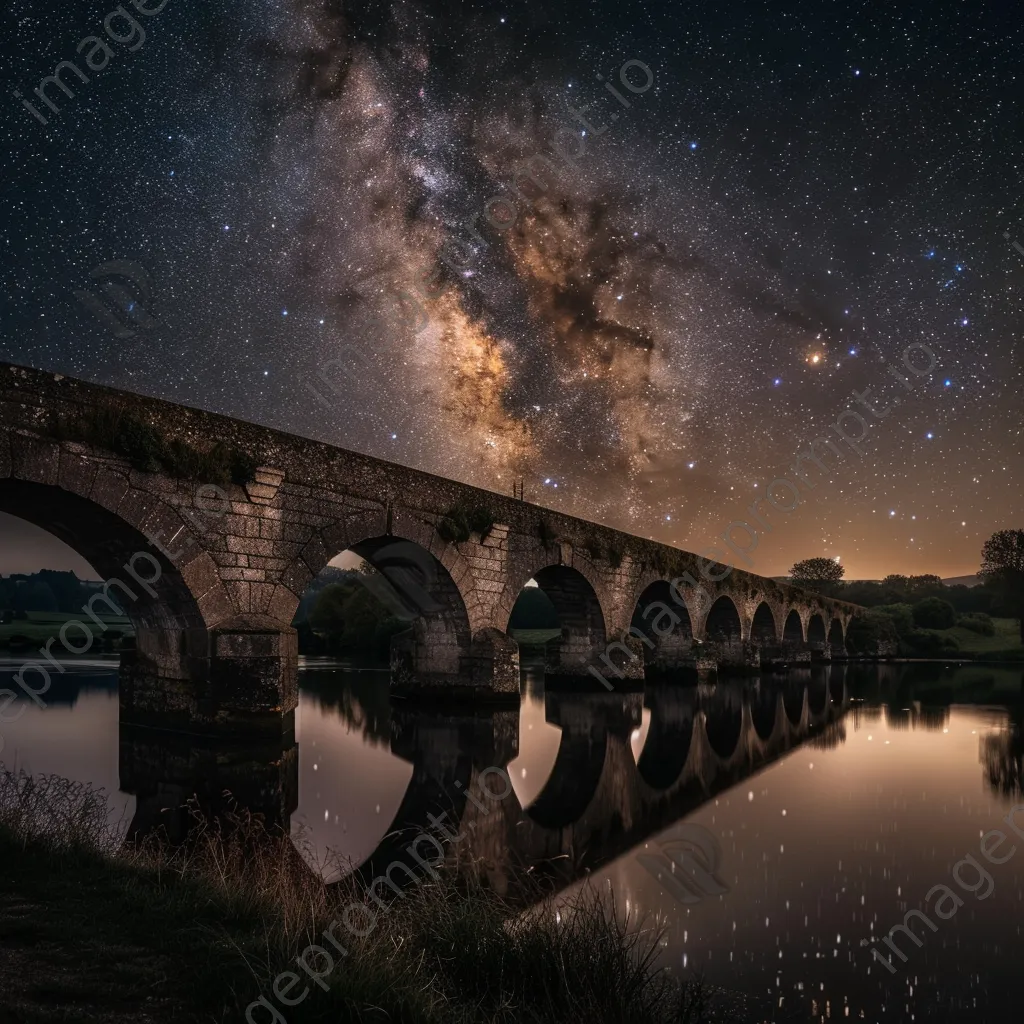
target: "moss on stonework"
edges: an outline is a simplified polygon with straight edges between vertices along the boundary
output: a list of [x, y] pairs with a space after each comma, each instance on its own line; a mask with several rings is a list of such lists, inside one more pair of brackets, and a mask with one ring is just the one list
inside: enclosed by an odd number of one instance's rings
[[554, 545], [558, 538], [555, 530], [547, 519], [541, 518], [538, 523], [537, 529], [539, 538], [542, 544], [546, 549]]
[[469, 506], [457, 505], [450, 508], [441, 518], [436, 527], [439, 536], [448, 543], [458, 543], [468, 541], [473, 533], [478, 534], [482, 542], [494, 529], [495, 521], [494, 514], [485, 506]]
[[104, 407], [77, 419], [58, 419], [53, 425], [53, 432], [58, 439], [93, 445], [125, 458], [138, 471], [155, 473], [161, 471], [178, 478], [222, 485], [232, 483], [243, 485], [254, 479], [258, 462], [247, 453], [219, 442], [207, 449], [200, 449], [179, 439], [168, 440], [152, 425], [124, 410]]

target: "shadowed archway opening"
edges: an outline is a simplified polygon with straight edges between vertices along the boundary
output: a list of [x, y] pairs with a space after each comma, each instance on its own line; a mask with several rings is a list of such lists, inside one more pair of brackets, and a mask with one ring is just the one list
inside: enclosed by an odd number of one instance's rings
[[842, 652], [845, 645], [843, 629], [841, 621], [837, 618], [832, 618], [828, 635], [828, 642], [831, 648], [836, 652]]
[[531, 579], [520, 593], [512, 609], [507, 632], [519, 644], [521, 664], [543, 663], [546, 645], [561, 636], [561, 624], [558, 612], [547, 593], [537, 585], [536, 580]]
[[809, 644], [816, 645], [819, 649], [824, 647], [826, 640], [826, 631], [823, 617], [819, 614], [815, 613], [810, 618], [808, 622], [807, 633], [807, 640]]
[[358, 667], [384, 669], [400, 664], [414, 679], [456, 677], [469, 674], [471, 634], [466, 606], [450, 573], [436, 557], [416, 543], [392, 536], [365, 539], [340, 553], [312, 580], [301, 598], [292, 624], [299, 635], [299, 650], [303, 655], [340, 658]]
[[727, 596], [721, 596], [713, 603], [708, 613], [705, 625], [705, 635], [708, 640], [727, 643], [737, 642], [741, 639], [742, 629], [740, 617], [735, 603]]
[[777, 642], [777, 629], [774, 616], [768, 604], [763, 601], [757, 608], [753, 617], [751, 629], [751, 639], [761, 644], [769, 644]]
[[65, 611], [57, 604], [58, 618], [42, 631], [35, 629], [25, 650], [43, 665], [29, 686], [45, 690], [47, 676], [54, 679], [63, 673], [36, 652], [48, 646], [54, 657], [92, 655], [114, 645], [120, 652], [119, 688], [122, 719], [155, 715], [169, 727], [193, 713], [196, 697], [203, 695], [209, 671], [210, 645], [208, 628], [198, 603], [177, 565], [124, 518], [93, 501], [59, 487], [18, 480], [4, 480], [0, 488], [0, 510], [37, 527], [64, 543], [91, 565], [102, 582], [90, 588], [76, 608]]
[[648, 641], [643, 643], [645, 665], [660, 669], [674, 668], [692, 663], [693, 633], [690, 617], [687, 609], [672, 597], [669, 581], [657, 580], [647, 586], [640, 596], [634, 609], [631, 622], [631, 629], [646, 636]]
[[[606, 627], [599, 600], [593, 586], [581, 572], [568, 566], [552, 565], [543, 568], [533, 574], [532, 580], [549, 604], [557, 623], [557, 632], [549, 628], [549, 636], [542, 639], [545, 671], [556, 675], [562, 672], [579, 675], [591, 663], [595, 653], [603, 648], [606, 642]], [[522, 621], [525, 602], [529, 602], [538, 611], [542, 610], [541, 597], [526, 593], [534, 588], [526, 585], [520, 593], [512, 610], [506, 632], [512, 630], [512, 621]], [[512, 636], [518, 640], [520, 635], [513, 631]]]
[[795, 610], [791, 610], [788, 615], [785, 622], [783, 638], [785, 642], [803, 642], [804, 638], [802, 625], [799, 613]]

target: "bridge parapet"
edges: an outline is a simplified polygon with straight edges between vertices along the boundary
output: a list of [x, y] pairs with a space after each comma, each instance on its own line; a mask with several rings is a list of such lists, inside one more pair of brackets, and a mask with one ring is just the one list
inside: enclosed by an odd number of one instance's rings
[[[513, 606], [528, 580], [543, 586], [559, 612], [564, 632], [549, 650], [549, 670], [584, 677], [607, 657], [619, 678], [642, 677], [645, 660], [666, 669], [718, 660], [753, 665], [764, 646], [822, 644], [838, 650], [855, 607], [736, 569], [719, 582], [707, 579], [708, 562], [693, 554], [516, 499], [265, 427], [36, 370], [0, 363], [0, 508], [56, 534], [90, 561], [137, 627], [138, 650], [124, 661], [123, 713], [188, 728], [238, 726], [288, 714], [295, 704], [296, 641], [291, 624], [306, 586], [342, 551], [349, 549], [378, 566], [410, 611], [411, 633], [395, 640], [395, 672], [413, 687], [516, 697], [519, 653], [508, 632]], [[800, 638], [785, 634], [792, 618]]]

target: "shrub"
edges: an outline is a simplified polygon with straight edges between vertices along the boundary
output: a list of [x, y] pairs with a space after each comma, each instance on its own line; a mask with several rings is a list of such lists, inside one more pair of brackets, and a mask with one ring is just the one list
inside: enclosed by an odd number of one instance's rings
[[877, 653], [879, 642], [891, 642], [897, 640], [897, 633], [891, 617], [875, 609], [853, 617], [848, 628], [846, 638], [846, 646], [849, 653], [855, 655], [873, 655]]
[[914, 627], [913, 610], [911, 605], [903, 603], [878, 606], [874, 611], [889, 618], [892, 623], [897, 635], [901, 636], [912, 631]]
[[966, 615], [961, 615], [956, 622], [957, 626], [964, 628], [983, 636], [995, 636], [995, 630], [994, 624], [990, 616], [984, 613], [977, 612]]
[[937, 633], [924, 630], [914, 630], [901, 637], [900, 648], [900, 653], [906, 656], [929, 657], [940, 657], [944, 655], [958, 652], [960, 648], [955, 638], [948, 636], [941, 636]]
[[453, 506], [448, 512], [443, 515], [436, 528], [440, 537], [448, 543], [457, 543], [468, 541], [472, 532], [464, 509], [458, 506]]
[[477, 506], [470, 509], [467, 515], [467, 522], [471, 531], [477, 533], [482, 541], [489, 535], [495, 524], [493, 513], [488, 508], [481, 506]]
[[472, 533], [477, 533], [482, 541], [488, 536], [494, 526], [494, 514], [484, 506], [467, 507], [462, 505], [454, 505], [444, 514], [437, 526], [437, 533], [448, 543], [461, 543], [469, 540]]
[[952, 628], [956, 621], [956, 611], [950, 603], [938, 597], [927, 597], [913, 605], [912, 611], [914, 624], [919, 627], [930, 629], [945, 629]]
[[232, 483], [244, 485], [254, 478], [258, 461], [246, 453], [218, 442], [208, 449], [199, 449], [179, 439], [165, 440], [154, 427], [128, 412], [113, 408], [103, 408], [80, 420], [70, 421], [62, 420], [52, 425], [52, 432], [59, 438], [94, 445], [126, 458], [134, 469], [144, 472], [158, 472], [162, 470], [177, 478], [221, 485]]
[[557, 540], [557, 534], [547, 519], [541, 518], [538, 524], [538, 535], [541, 542], [545, 548], [551, 547]]
[[620, 567], [624, 556], [623, 550], [619, 546], [610, 545], [607, 554], [608, 561], [612, 568], [616, 569]]

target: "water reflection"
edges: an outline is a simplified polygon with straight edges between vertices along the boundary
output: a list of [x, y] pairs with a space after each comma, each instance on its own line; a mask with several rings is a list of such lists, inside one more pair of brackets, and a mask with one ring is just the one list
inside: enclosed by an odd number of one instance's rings
[[[494, 886], [527, 904], [536, 891], [518, 887], [523, 867], [566, 894], [587, 880], [609, 890], [622, 910], [656, 917], [667, 929], [662, 955], [672, 967], [701, 970], [717, 985], [763, 996], [775, 1012], [887, 1020], [968, 1019], [936, 1013], [939, 1005], [996, 1009], [998, 988], [1022, 942], [1014, 918], [1024, 886], [1024, 854], [998, 869], [996, 893], [983, 904], [970, 899], [957, 918], [916, 950], [900, 975], [882, 977], [870, 957], [871, 943], [921, 902], [1022, 794], [1023, 680], [1019, 669], [928, 666], [824, 666], [709, 685], [686, 679], [649, 686], [641, 693], [588, 695], [546, 691], [540, 674], [526, 674], [520, 711], [431, 711], [389, 704], [385, 674], [345, 670], [322, 663], [305, 667], [293, 743], [273, 746], [222, 746], [118, 726], [114, 666], [78, 666], [64, 678], [59, 696], [43, 710], [32, 705], [7, 734], [5, 757], [36, 773], [54, 772], [106, 786], [130, 831], [141, 834], [159, 822], [181, 833], [175, 810], [193, 792], [212, 809], [223, 805], [224, 793], [311, 840], [311, 863], [333, 878], [350, 869], [373, 875], [398, 855], [413, 830], [427, 829], [438, 816], [463, 838], [449, 852], [478, 867]], [[724, 891], [708, 886], [688, 903], [637, 858], [664, 857], [666, 830], [683, 822], [714, 836], [716, 865], [677, 857], [691, 883], [713, 869]], [[513, 786], [507, 798], [486, 806], [466, 797], [492, 765], [507, 769]]]

